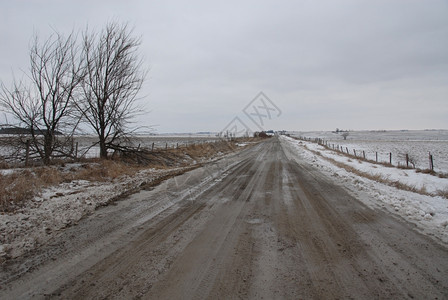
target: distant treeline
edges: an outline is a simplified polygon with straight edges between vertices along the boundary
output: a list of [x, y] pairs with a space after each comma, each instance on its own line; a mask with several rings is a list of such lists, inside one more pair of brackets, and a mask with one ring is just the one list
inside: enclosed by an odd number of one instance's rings
[[[31, 130], [30, 128], [12, 127], [3, 127], [5, 128], [0, 128], [0, 134], [9, 135], [32, 135]], [[40, 135], [44, 135], [46, 130], [35, 130], [35, 134]], [[62, 135], [62, 133], [56, 131], [55, 134], [58, 135]]]

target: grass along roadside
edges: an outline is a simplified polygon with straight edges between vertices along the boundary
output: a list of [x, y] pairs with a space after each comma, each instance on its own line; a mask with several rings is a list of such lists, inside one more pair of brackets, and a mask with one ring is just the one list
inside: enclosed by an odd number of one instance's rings
[[[218, 160], [224, 155], [237, 152], [258, 142], [253, 139], [244, 143], [240, 141], [223, 141], [216, 143], [196, 145], [188, 148], [170, 149], [152, 152], [145, 165], [123, 157], [113, 160], [94, 160], [23, 169], [12, 169], [0, 170], [2, 189], [7, 189], [10, 194], [3, 205], [0, 214], [0, 265], [5, 266], [21, 262], [21, 257], [45, 244], [61, 231], [77, 224], [80, 220], [94, 212], [97, 208], [110, 205], [142, 190], [151, 189], [167, 179], [184, 173], [208, 163]], [[12, 197], [16, 197], [13, 202]]]
[[180, 167], [186, 170], [169, 172], [164, 177], [168, 178], [189, 170], [189, 166], [196, 165], [200, 162], [215, 156], [235, 151], [241, 147], [238, 146], [241, 141], [227, 141], [223, 140], [216, 143], [207, 143], [176, 149], [160, 150], [145, 154], [145, 163], [139, 163], [128, 157], [118, 157], [114, 159], [107, 160], [95, 159], [84, 159], [76, 162], [66, 163], [62, 162], [51, 166], [42, 166], [29, 168], [11, 169], [6, 169], [0, 170], [0, 213], [4, 213], [13, 214], [26, 206], [30, 199], [39, 194], [43, 189], [61, 184], [79, 180], [83, 180], [93, 182], [108, 182], [124, 176], [132, 176], [138, 172], [147, 169], [162, 169], [166, 170]]

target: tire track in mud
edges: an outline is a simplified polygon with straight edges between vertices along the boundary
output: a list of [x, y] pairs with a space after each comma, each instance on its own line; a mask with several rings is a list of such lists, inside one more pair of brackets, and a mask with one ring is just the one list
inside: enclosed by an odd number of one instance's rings
[[[427, 238], [415, 233], [409, 226], [397, 222], [388, 216], [369, 209], [348, 195], [345, 191], [331, 183], [325, 178], [308, 167], [297, 166], [292, 162], [285, 165], [290, 177], [289, 181], [294, 183], [289, 190], [295, 200], [293, 205], [283, 212], [288, 216], [288, 225], [289, 239], [295, 244], [311, 280], [309, 294], [313, 298], [367, 298], [371, 297], [384, 299], [391, 298], [427, 298], [429, 294], [441, 298], [447, 295], [447, 281], [434, 269], [435, 265], [443, 264], [446, 272], [447, 251]], [[425, 247], [413, 250], [414, 256], [396, 256], [398, 252], [410, 254], [409, 244], [399, 245], [404, 235], [408, 235], [419, 241], [424, 245], [431, 245], [431, 251]], [[425, 252], [437, 253], [442, 257], [421, 263], [421, 255]], [[396, 267], [399, 261], [408, 266], [407, 271]], [[412, 268], [414, 275], [409, 273]], [[423, 269], [420, 265], [426, 265]], [[434, 280], [433, 276], [439, 278]]]
[[[234, 250], [242, 236], [246, 234], [246, 217], [252, 204], [249, 200], [256, 190], [260, 188], [262, 181], [258, 179], [263, 170], [253, 163], [253, 157], [252, 159], [243, 162], [236, 168], [231, 177], [227, 177], [225, 182], [217, 186], [214, 190], [204, 194], [204, 198], [233, 199], [223, 203], [219, 208], [219, 213], [213, 216], [206, 224], [203, 229], [190, 243], [178, 258], [169, 272], [148, 295], [149, 298], [166, 299], [202, 299], [207, 298], [209, 294], [222, 294], [223, 287], [216, 287], [216, 283], [226, 281], [222, 278], [222, 274], [234, 274], [231, 263], [237, 256]], [[263, 164], [263, 157], [267, 152], [260, 153], [258, 158]], [[170, 286], [176, 286], [176, 289], [171, 289]], [[239, 287], [240, 291], [245, 287]]]

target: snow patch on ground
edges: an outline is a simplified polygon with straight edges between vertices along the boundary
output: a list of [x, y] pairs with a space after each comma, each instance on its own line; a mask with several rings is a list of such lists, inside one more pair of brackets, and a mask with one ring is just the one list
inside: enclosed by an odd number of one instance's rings
[[[131, 176], [123, 176], [107, 182], [102, 182], [82, 180], [76, 180], [44, 189], [36, 196], [28, 202], [26, 206], [18, 212], [9, 214], [0, 214], [0, 264], [6, 259], [19, 257], [28, 252], [49, 241], [53, 236], [67, 227], [76, 225], [79, 220], [95, 211], [98, 207], [105, 206], [129, 191], [137, 191], [141, 186], [152, 182], [169, 175], [180, 173], [199, 163], [203, 163], [217, 161], [227, 154], [218, 151], [213, 157], [194, 160], [185, 159], [186, 167], [177, 167], [165, 169], [144, 169]], [[72, 163], [65, 165], [63, 172], [82, 168], [83, 164]], [[5, 174], [10, 174], [23, 169], [12, 169], [1, 171]]]
[[24, 253], [48, 241], [52, 235], [65, 228], [74, 225], [82, 218], [91, 213], [97, 208], [109, 204], [111, 200], [121, 195], [125, 192], [136, 188], [159, 177], [172, 172], [176, 169], [161, 170], [146, 169], [132, 176], [124, 176], [109, 182], [94, 182], [83, 180], [78, 180], [45, 189], [37, 196], [32, 199], [29, 204], [18, 213], [14, 214], [0, 214], [0, 256], [0, 262], [2, 257], [8, 257], [12, 258], [20, 256]]
[[[435, 238], [444, 243], [448, 243], [448, 199], [435, 195], [439, 191], [448, 191], [448, 179], [421, 173], [416, 173], [415, 170], [394, 168], [380, 165], [347, 157], [336, 152], [325, 148], [315, 143], [297, 140], [282, 135], [281, 140], [291, 145], [298, 155], [326, 174], [331, 176], [365, 204], [373, 208], [382, 208], [415, 224], [420, 231]], [[337, 166], [324, 158], [329, 158], [349, 166], [364, 173], [376, 176], [390, 181], [397, 182], [425, 190], [431, 195], [423, 195], [414, 192], [406, 191], [355, 174]]]
[[358, 159], [350, 157], [350, 158], [336, 151], [329, 150], [319, 144], [307, 142], [305, 146], [308, 150], [317, 151], [323, 156], [343, 163], [360, 171], [375, 176], [379, 176], [384, 179], [394, 182], [399, 182], [418, 189], [423, 189], [430, 193], [434, 194], [439, 191], [448, 189], [448, 180], [445, 178], [441, 178], [428, 174], [418, 173], [413, 169], [402, 169], [371, 163]]

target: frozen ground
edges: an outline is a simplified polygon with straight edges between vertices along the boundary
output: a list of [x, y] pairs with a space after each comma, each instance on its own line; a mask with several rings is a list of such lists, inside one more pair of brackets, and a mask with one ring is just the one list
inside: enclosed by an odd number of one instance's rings
[[[222, 159], [165, 181], [151, 189], [144, 189], [97, 211], [61, 232], [30, 255], [8, 262], [0, 273], [0, 298], [11, 299], [235, 299], [448, 299], [448, 248], [417, 232], [411, 223], [405, 222], [382, 209], [370, 209], [358, 200], [367, 201], [374, 207], [381, 206], [380, 196], [387, 198], [398, 193], [383, 191], [383, 187], [378, 186], [378, 195], [371, 192], [370, 183], [325, 165], [319, 154], [292, 140], [273, 137]], [[438, 218], [441, 210], [435, 207], [431, 210], [418, 206], [425, 211], [422, 217], [412, 211], [411, 218]], [[412, 205], [405, 205], [406, 210], [414, 209]], [[414, 196], [401, 194], [409, 199]], [[433, 230], [435, 236], [441, 236]]]
[[[27, 203], [26, 207], [13, 214], [0, 214], [0, 265], [4, 258], [16, 258], [45, 243], [65, 228], [75, 225], [80, 219], [90, 214], [99, 207], [108, 205], [130, 192], [136, 192], [144, 186], [151, 186], [153, 182], [158, 182], [161, 178], [182, 173], [192, 167], [179, 167], [164, 169], [146, 169], [130, 176], [123, 176], [108, 182], [101, 182], [81, 180], [76, 180], [45, 189]], [[218, 152], [215, 158], [201, 160], [201, 162], [210, 162], [218, 159], [224, 155]], [[7, 169], [1, 173], [6, 174], [16, 171], [16, 169]], [[76, 168], [76, 164], [67, 164], [67, 168]], [[191, 164], [198, 164], [194, 160]]]
[[[372, 207], [386, 209], [392, 213], [416, 224], [421, 231], [448, 244], [448, 200], [436, 195], [441, 191], [448, 191], [448, 179], [443, 179], [427, 174], [417, 173], [413, 170], [407, 170], [392, 168], [348, 158], [310, 142], [305, 142], [281, 136], [282, 141], [294, 149], [299, 158], [304, 158], [324, 173], [333, 177], [336, 182], [350, 190], [356, 197]], [[98, 207], [109, 204], [111, 200], [121, 195], [124, 191], [131, 190], [176, 170], [151, 170], [142, 171], [131, 177], [122, 177], [108, 183], [101, 183], [85, 181], [75, 181], [45, 190], [25, 208], [17, 214], [12, 215], [4, 214], [0, 215], [0, 248], [0, 261], [5, 257], [16, 257], [46, 242], [57, 233], [63, 229], [77, 223], [82, 217], [89, 214]], [[383, 183], [371, 180], [340, 168], [324, 158], [328, 157], [360, 171], [380, 178], [387, 182], [400, 182], [431, 195], [422, 195], [417, 193], [401, 190]]]
[[[325, 148], [315, 143], [302, 141], [287, 137], [282, 137], [283, 141], [288, 142], [295, 150], [299, 156], [303, 157], [319, 169], [347, 188], [359, 199], [374, 208], [384, 208], [396, 215], [416, 224], [419, 230], [440, 240], [448, 244], [448, 199], [436, 195], [441, 191], [448, 191], [448, 179], [421, 173], [417, 173], [413, 170], [405, 170], [376, 164], [349, 158], [339, 153]], [[348, 171], [335, 165], [331, 160], [336, 161], [361, 172], [377, 178], [385, 183], [378, 182]], [[389, 185], [397, 182], [412, 187], [429, 195], [423, 195], [418, 193], [402, 190]]]
[[343, 147], [344, 151], [347, 147], [352, 155], [354, 149], [360, 154], [365, 150], [366, 159], [375, 160], [378, 152], [378, 162], [389, 162], [389, 153], [392, 153], [392, 163], [395, 165], [405, 165], [405, 155], [408, 154], [411, 159], [415, 162], [417, 168], [425, 169], [429, 168], [429, 152], [433, 157], [435, 171], [440, 172], [448, 173], [448, 130], [434, 130], [408, 131], [405, 130], [401, 131], [350, 131], [346, 141], [341, 135], [333, 132], [294, 132], [293, 136], [299, 137], [316, 138], [321, 138], [328, 142], [329, 146]]
[[38, 196], [33, 199], [26, 207], [16, 214], [0, 214], [0, 240], [4, 242], [0, 246], [0, 257], [8, 256], [13, 258], [21, 255], [27, 251], [33, 249], [37, 246], [44, 243], [55, 234], [59, 231], [67, 227], [75, 224], [83, 217], [94, 211], [98, 207], [106, 205], [113, 199], [120, 196], [123, 192], [150, 181], [172, 170], [159, 170], [150, 169], [139, 172], [133, 177], [126, 176], [118, 178], [111, 182], [94, 182], [79, 180], [46, 189]]

